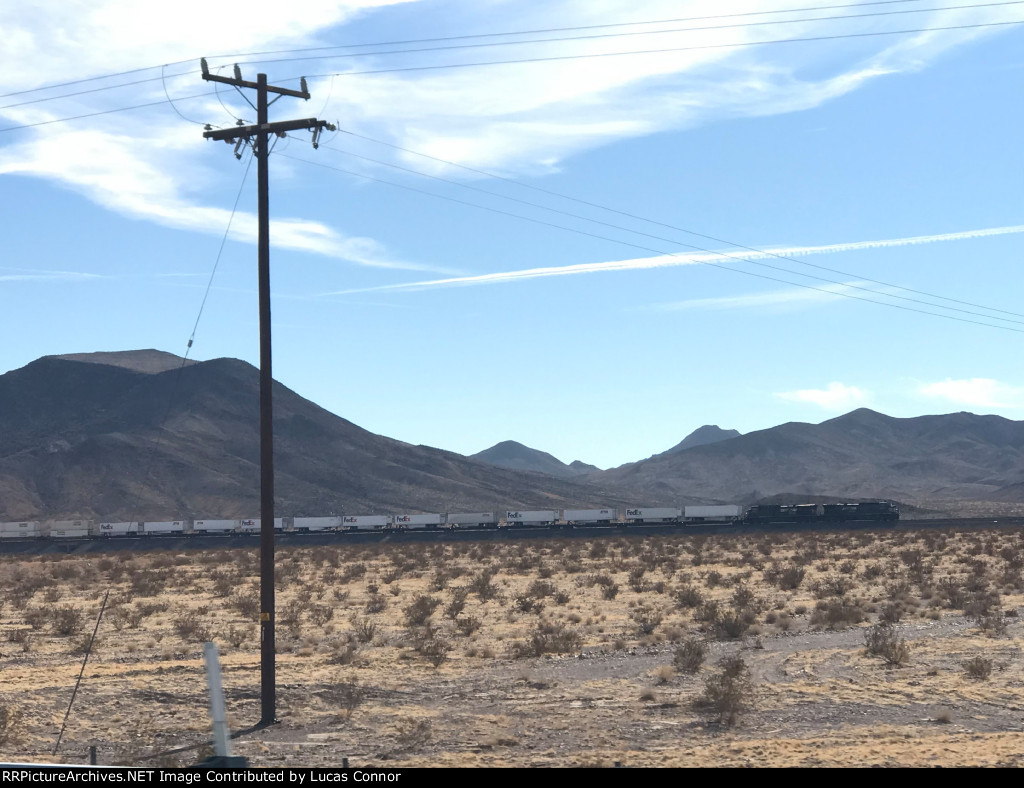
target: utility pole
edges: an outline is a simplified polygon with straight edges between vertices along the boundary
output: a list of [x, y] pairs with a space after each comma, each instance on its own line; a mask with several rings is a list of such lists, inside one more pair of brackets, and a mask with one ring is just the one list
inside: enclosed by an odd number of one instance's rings
[[235, 143], [235, 157], [241, 158], [240, 150], [245, 143], [252, 142], [258, 165], [258, 257], [260, 348], [260, 464], [261, 498], [260, 554], [261, 576], [261, 726], [276, 723], [275, 600], [274, 571], [274, 470], [273, 459], [272, 364], [269, 251], [269, 140], [271, 133], [283, 138], [290, 131], [305, 129], [313, 131], [313, 147], [317, 149], [319, 137], [324, 128], [334, 131], [335, 126], [313, 118], [272, 123], [268, 122], [269, 93], [286, 96], [309, 100], [305, 77], [301, 79], [301, 91], [268, 85], [266, 74], [258, 74], [256, 82], [243, 80], [239, 67], [235, 65], [233, 78], [210, 74], [205, 58], [200, 61], [203, 80], [227, 84], [239, 88], [256, 89], [257, 123], [217, 131], [207, 126], [203, 138]]

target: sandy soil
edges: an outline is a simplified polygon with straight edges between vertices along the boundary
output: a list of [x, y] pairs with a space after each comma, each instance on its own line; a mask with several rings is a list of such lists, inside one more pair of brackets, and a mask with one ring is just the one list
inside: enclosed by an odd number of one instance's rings
[[[208, 637], [219, 644], [230, 722], [241, 733], [234, 748], [257, 766], [377, 765], [400, 766], [708, 766], [1020, 765], [1024, 757], [1024, 640], [1021, 532], [897, 532], [747, 536], [608, 537], [596, 540], [292, 548], [279, 552], [278, 638], [279, 725], [247, 731], [259, 718], [258, 563], [253, 550], [4, 558], [0, 564], [0, 756], [8, 760], [85, 762], [89, 745], [97, 745], [101, 763], [186, 764], [204, 752], [161, 753], [208, 740], [209, 726], [201, 647]], [[734, 725], [701, 699], [722, 671], [721, 659], [739, 655], [750, 678], [741, 688]], [[866, 649], [866, 635], [880, 618], [899, 619], [889, 634], [910, 649], [895, 665]], [[101, 602], [109, 589], [109, 602], [57, 756], [52, 751]], [[708, 649], [696, 673], [673, 665], [677, 649], [698, 638]], [[795, 588], [779, 576], [787, 569], [804, 571]]]

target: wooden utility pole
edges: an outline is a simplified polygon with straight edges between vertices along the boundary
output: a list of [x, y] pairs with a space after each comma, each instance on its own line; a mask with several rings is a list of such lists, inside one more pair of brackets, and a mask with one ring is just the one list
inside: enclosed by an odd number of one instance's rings
[[256, 82], [243, 80], [239, 67], [235, 65], [233, 78], [211, 74], [204, 58], [201, 63], [203, 80], [256, 90], [257, 123], [213, 131], [208, 125], [203, 137], [235, 144], [236, 159], [241, 157], [239, 151], [243, 144], [252, 142], [258, 165], [258, 272], [260, 343], [260, 455], [261, 499], [260, 553], [261, 575], [261, 725], [276, 723], [275, 602], [274, 571], [274, 495], [271, 312], [270, 306], [269, 229], [269, 140], [271, 133], [283, 138], [289, 131], [306, 129], [313, 131], [313, 148], [318, 147], [319, 135], [325, 128], [334, 132], [335, 126], [313, 118], [272, 123], [268, 122], [268, 93], [305, 99], [310, 98], [305, 79], [301, 78], [301, 91], [268, 85], [266, 74], [258, 74]]

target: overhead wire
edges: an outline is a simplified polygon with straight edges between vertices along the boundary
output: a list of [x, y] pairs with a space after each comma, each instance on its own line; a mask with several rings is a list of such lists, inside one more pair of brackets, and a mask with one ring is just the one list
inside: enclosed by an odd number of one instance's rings
[[927, 32], [933, 32], [994, 27], [1024, 24], [1024, 19], [1011, 21], [872, 32], [745, 42], [615, 52], [529, 58], [420, 66], [415, 66], [303, 75], [309, 78], [321, 78], [329, 76], [354, 76], [491, 66], [562, 61], [676, 52], [734, 48], [768, 45], [825, 41]]
[[[861, 14], [838, 15], [762, 21], [674, 29], [596, 34], [592, 35], [454, 45], [389, 51], [344, 53], [297, 58], [265, 59], [238, 62], [244, 65], [387, 55], [528, 44], [591, 40], [595, 39], [689, 32], [808, 22], [817, 22], [1004, 6], [1021, 4], [1024, 0], [997, 0], [990, 2], [948, 6], [878, 11]], [[918, 0], [881, 0], [876, 2], [784, 9], [689, 17], [670, 19], [478, 34], [384, 42], [363, 43], [211, 56], [207, 59], [250, 57], [277, 54], [292, 54], [361, 48], [514, 36], [531, 35], [552, 32], [565, 32], [716, 19], [748, 17], [758, 15], [815, 11], [922, 1]], [[42, 91], [160, 68], [160, 76], [25, 101], [0, 107], [6, 109], [104, 91], [162, 80], [165, 68], [190, 61], [175, 62], [14, 92], [0, 95], [0, 99], [12, 96]], [[191, 70], [172, 76], [182, 76], [195, 71]]]
[[[871, 2], [801, 8], [779, 9], [731, 14], [661, 20], [638, 21], [581, 26], [464, 35], [432, 38], [350, 44], [333, 47], [318, 47], [208, 55], [207, 60], [257, 56], [268, 54], [286, 54], [337, 48], [347, 48], [369, 46], [390, 46], [485, 37], [493, 37], [579, 30], [685, 21], [698, 21], [704, 19], [782, 13], [789, 13], [913, 2], [921, 2], [925, 0], [872, 0]], [[20, 95], [48, 90], [139, 73], [157, 68], [168, 67], [193, 62], [197, 58], [190, 58], [167, 63], [142, 67], [90, 77], [56, 83], [0, 94], [0, 99]], [[155, 81], [160, 78], [151, 78], [143, 81]]]
[[[341, 173], [447, 201], [553, 228], [654, 253], [662, 256], [685, 257], [682, 253], [668, 251], [624, 240], [601, 235], [508, 211], [402, 184], [291, 155], [280, 153], [278, 155], [314, 166], [336, 171]], [[1024, 330], [920, 309], [876, 300], [840, 291], [831, 290], [729, 266], [710, 261], [693, 261], [698, 265], [708, 265], [715, 269], [747, 275], [808, 289], [897, 309], [1023, 334]], [[795, 273], [791, 271], [757, 261], [740, 258], [734, 258], [738, 261]], [[701, 250], [718, 257], [733, 257], [727, 254], [710, 250]], [[847, 283], [831, 282], [849, 288]], [[876, 291], [870, 291], [885, 297], [889, 295]], [[938, 308], [950, 309], [936, 304], [930, 304]], [[983, 316], [987, 319], [1000, 319], [990, 316]]]
[[250, 61], [242, 61], [237, 65], [270, 64], [346, 58], [461, 50], [546, 43], [555, 43], [653, 35], [745, 28], [760, 26], [861, 19], [915, 13], [947, 11], [999, 6], [1020, 5], [1024, 0], [1000, 0], [996, 2], [922, 9], [906, 9], [872, 12], [865, 14], [844, 15], [750, 22], [661, 30], [592, 34], [581, 36], [548, 38], [461, 44], [405, 49], [364, 52], [351, 52], [293, 58], [265, 59]]
[[[377, 144], [521, 187], [633, 219], [716, 242], [730, 245], [751, 252], [793, 262], [844, 276], [850, 276], [870, 283], [964, 305], [1024, 318], [1024, 314], [962, 300], [866, 277], [861, 275], [813, 263], [791, 256], [743, 244], [652, 219], [520, 181], [506, 176], [465, 165], [354, 132], [340, 127], [337, 134], [346, 134]], [[349, 155], [400, 169], [406, 169], [399, 166], [361, 156], [352, 152], [344, 151]], [[341, 150], [329, 144], [322, 144], [326, 149]], [[408, 171], [428, 177], [437, 177], [413, 170]], [[494, 196], [503, 196], [493, 192], [480, 190]]]

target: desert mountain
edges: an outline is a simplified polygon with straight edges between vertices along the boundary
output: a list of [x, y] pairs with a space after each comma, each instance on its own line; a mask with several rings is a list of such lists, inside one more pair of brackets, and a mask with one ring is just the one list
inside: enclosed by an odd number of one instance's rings
[[732, 429], [724, 430], [715, 425], [705, 425], [693, 431], [679, 443], [664, 453], [672, 453], [700, 446], [721, 442], [742, 435], [739, 431]]
[[574, 478], [600, 469], [577, 460], [569, 464], [565, 464], [550, 454], [524, 445], [515, 441], [509, 440], [499, 443], [474, 455], [470, 455], [470, 459], [504, 468], [542, 473], [561, 478]]
[[711, 444], [665, 453], [643, 461], [588, 476], [589, 480], [632, 489], [649, 498], [668, 498], [684, 494], [746, 503], [780, 493], [853, 498], [889, 498], [906, 501], [971, 500], [1024, 500], [1024, 423], [996, 416], [959, 413], [896, 419], [864, 408], [819, 424], [789, 423]]
[[[220, 359], [183, 366], [179, 357], [152, 351], [43, 358], [0, 376], [0, 520], [43, 517], [106, 517], [124, 519], [255, 516], [259, 510], [258, 370], [241, 360]], [[350, 512], [425, 511], [500, 511], [501, 507], [548, 508], [581, 505], [621, 505], [629, 502], [589, 484], [537, 476], [475, 462], [458, 454], [378, 436], [320, 408], [279, 383], [274, 385], [277, 513], [286, 516]]]

